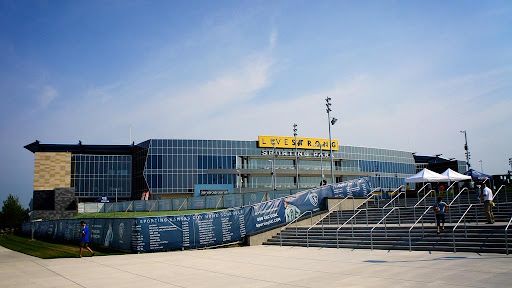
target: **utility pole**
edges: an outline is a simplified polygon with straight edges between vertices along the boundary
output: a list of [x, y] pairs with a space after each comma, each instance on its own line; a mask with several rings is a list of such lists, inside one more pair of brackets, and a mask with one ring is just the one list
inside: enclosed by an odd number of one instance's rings
[[328, 117], [329, 137], [330, 158], [331, 174], [331, 183], [335, 184], [334, 172], [334, 168], [332, 148], [332, 142], [331, 125], [334, 125], [338, 119], [334, 118], [335, 117], [330, 117], [331, 108], [330, 108], [332, 104], [330, 103], [331, 99], [332, 98], [328, 97], [324, 100], [326, 100], [326, 110]]
[[297, 143], [297, 133], [298, 129], [297, 128], [297, 124], [294, 123], [293, 126], [293, 132], [295, 144], [295, 155], [296, 177], [296, 186], [298, 190], [299, 188], [299, 165], [298, 160]]

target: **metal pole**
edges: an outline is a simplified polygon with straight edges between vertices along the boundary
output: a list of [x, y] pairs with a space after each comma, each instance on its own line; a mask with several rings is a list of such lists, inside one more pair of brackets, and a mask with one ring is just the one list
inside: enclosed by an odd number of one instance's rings
[[331, 98], [327, 96], [326, 101], [326, 109], [328, 116], [329, 137], [329, 139], [330, 157], [331, 177], [331, 183], [335, 183], [334, 174], [333, 162], [332, 143], [331, 124], [333, 124], [331, 121], [330, 112], [332, 111], [330, 107], [332, 105], [330, 102]]
[[321, 183], [323, 183], [324, 178], [323, 161], [323, 154], [322, 145], [319, 141], [320, 153], [320, 158], [321, 174]]
[[294, 123], [293, 126], [295, 146], [295, 155], [296, 177], [296, 184], [297, 190], [299, 187], [299, 167], [298, 160], [297, 143], [297, 124]]
[[471, 167], [470, 162], [469, 163], [470, 155], [470, 154], [467, 141], [467, 134], [466, 130], [463, 130], [459, 132], [462, 133], [463, 133], [465, 138], [465, 147], [464, 145], [466, 159], [468, 171]]

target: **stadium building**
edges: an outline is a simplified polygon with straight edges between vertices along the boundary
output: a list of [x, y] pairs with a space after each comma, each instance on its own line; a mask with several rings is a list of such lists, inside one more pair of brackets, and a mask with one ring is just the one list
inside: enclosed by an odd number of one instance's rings
[[[116, 200], [140, 199], [145, 191], [149, 191], [151, 200], [186, 196], [306, 188], [316, 187], [324, 180], [331, 184], [331, 149], [328, 139], [278, 136], [259, 136], [257, 141], [220, 140], [154, 139], [131, 145], [85, 145], [80, 142], [76, 144], [44, 144], [36, 141], [24, 147], [34, 153], [34, 190], [33, 205], [38, 208], [56, 189], [69, 188], [80, 202], [95, 201], [101, 197], [107, 197], [110, 201]], [[338, 145], [338, 140], [332, 140], [332, 169], [334, 181], [338, 182], [368, 176], [373, 186], [389, 190], [404, 184], [404, 179], [417, 171], [415, 156], [410, 152], [384, 149]]]

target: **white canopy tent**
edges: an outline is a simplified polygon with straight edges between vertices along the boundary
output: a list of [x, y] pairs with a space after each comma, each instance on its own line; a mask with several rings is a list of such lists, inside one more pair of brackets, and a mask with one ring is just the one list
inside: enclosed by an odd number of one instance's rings
[[441, 174], [442, 175], [448, 178], [449, 181], [459, 181], [470, 180], [472, 179], [471, 176], [461, 174], [451, 169], [448, 169]]
[[446, 182], [451, 181], [446, 176], [439, 174], [425, 168], [413, 176], [412, 176], [405, 179], [405, 181], [411, 183], [432, 182]]

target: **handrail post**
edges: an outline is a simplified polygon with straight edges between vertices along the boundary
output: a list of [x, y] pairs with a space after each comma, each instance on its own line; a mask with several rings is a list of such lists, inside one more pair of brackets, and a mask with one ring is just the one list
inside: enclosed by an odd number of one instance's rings
[[508, 242], [508, 231], [509, 230], [505, 229], [505, 234], [506, 250], [506, 255], [509, 255]]
[[398, 208], [398, 209], [398, 226], [401, 226], [401, 216], [400, 213], [401, 215], [400, 208]]
[[372, 252], [373, 250], [373, 234], [372, 236], [373, 232], [373, 228], [374, 229], [373, 227], [370, 233], [370, 237], [371, 247]]

